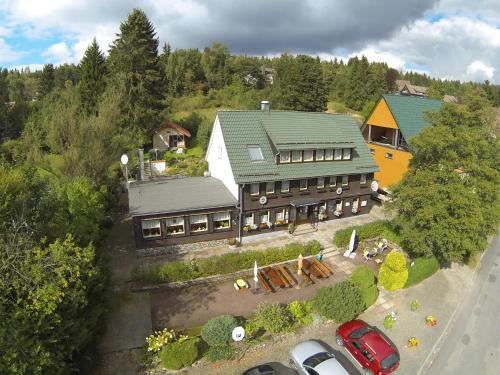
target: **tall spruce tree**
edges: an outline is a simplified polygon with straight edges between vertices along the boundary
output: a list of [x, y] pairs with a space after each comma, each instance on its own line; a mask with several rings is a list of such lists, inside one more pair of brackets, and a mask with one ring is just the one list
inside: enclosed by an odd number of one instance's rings
[[130, 126], [146, 130], [153, 128], [158, 125], [159, 115], [162, 108], [162, 82], [158, 54], [158, 40], [153, 26], [143, 11], [139, 9], [134, 9], [125, 22], [120, 24], [120, 32], [111, 47], [108, 60], [110, 72], [113, 78], [114, 83], [125, 88], [127, 95], [122, 106], [125, 110], [125, 114], [130, 120]]
[[42, 98], [49, 94], [53, 90], [55, 83], [55, 77], [54, 68], [53, 64], [45, 64], [40, 76], [38, 87], [38, 98]]
[[105, 58], [99, 47], [95, 38], [94, 39], [87, 49], [80, 63], [80, 81], [78, 85], [78, 91], [83, 111], [88, 114], [95, 113], [97, 108], [97, 103], [105, 88], [105, 82], [104, 77], [106, 73]]

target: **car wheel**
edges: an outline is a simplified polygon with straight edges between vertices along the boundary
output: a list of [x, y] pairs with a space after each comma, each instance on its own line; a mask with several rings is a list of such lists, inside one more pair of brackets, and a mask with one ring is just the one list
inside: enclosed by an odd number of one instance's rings
[[373, 375], [373, 373], [370, 369], [366, 368], [364, 370], [364, 375]]
[[297, 370], [298, 370], [298, 369], [294, 361], [290, 359], [289, 361], [289, 365], [292, 369]]
[[342, 338], [338, 335], [336, 335], [336, 341], [338, 345], [342, 347], [343, 345], [344, 347], [344, 342]]

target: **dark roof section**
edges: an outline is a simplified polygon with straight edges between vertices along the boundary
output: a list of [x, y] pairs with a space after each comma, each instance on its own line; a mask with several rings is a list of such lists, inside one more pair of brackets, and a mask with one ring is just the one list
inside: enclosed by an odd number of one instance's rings
[[204, 209], [221, 207], [236, 206], [237, 201], [220, 180], [210, 177], [184, 177], [180, 178], [165, 179], [149, 182], [138, 182], [130, 184], [129, 189], [129, 212], [131, 216], [137, 216]]
[[[281, 111], [242, 111], [228, 110], [217, 113], [229, 159], [236, 183], [241, 184], [245, 183], [313, 178], [322, 176], [370, 173], [378, 170], [353, 116], [323, 113]], [[302, 150], [315, 149], [352, 148], [352, 160], [277, 164], [275, 155], [281, 150]], [[250, 159], [247, 149], [248, 145], [256, 145], [260, 146], [264, 160], [256, 162]]]
[[186, 129], [179, 125], [173, 122], [168, 122], [153, 130], [153, 134], [155, 134], [163, 129], [167, 128], [171, 128], [175, 130], [179, 133], [189, 138], [191, 137], [191, 133]]

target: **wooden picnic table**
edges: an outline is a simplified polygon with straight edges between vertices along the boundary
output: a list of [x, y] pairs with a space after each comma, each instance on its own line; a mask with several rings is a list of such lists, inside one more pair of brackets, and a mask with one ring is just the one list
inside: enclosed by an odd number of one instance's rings
[[278, 265], [278, 269], [282, 276], [282, 279], [287, 282], [286, 283], [288, 288], [294, 285], [295, 284], [295, 280], [294, 280], [286, 266], [282, 265]]
[[321, 261], [315, 258], [312, 259], [312, 260], [315, 265], [320, 269], [327, 275], [333, 275], [333, 273], [328, 266]]
[[321, 269], [312, 262], [311, 262], [307, 259], [303, 259], [303, 264], [305, 269], [309, 271], [314, 277], [319, 278], [324, 278], [329, 276]]
[[270, 267], [267, 267], [263, 269], [273, 286], [281, 288], [285, 287], [285, 284], [282, 279], [278, 273], [274, 268]]
[[[302, 271], [301, 275], [308, 285], [314, 284], [314, 280], [311, 277], [309, 272], [303, 267], [302, 266]], [[296, 273], [298, 272], [298, 267], [297, 263], [294, 263], [293, 266]], [[299, 279], [298, 282], [300, 283]]]
[[258, 273], [258, 279], [260, 283], [264, 288], [267, 292], [274, 292], [274, 289], [266, 279], [264, 276], [264, 272], [260, 271]]

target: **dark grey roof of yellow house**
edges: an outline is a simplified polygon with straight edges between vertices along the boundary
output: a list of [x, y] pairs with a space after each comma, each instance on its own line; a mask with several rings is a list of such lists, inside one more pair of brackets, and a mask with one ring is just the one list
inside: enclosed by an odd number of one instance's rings
[[[298, 179], [334, 175], [357, 174], [374, 172], [378, 169], [354, 119], [348, 115], [321, 113], [282, 111], [218, 111], [218, 117], [232, 170], [237, 184], [246, 183]], [[332, 161], [276, 164], [276, 154], [280, 151], [293, 150], [346, 148], [353, 148], [352, 160], [346, 161]], [[247, 146], [260, 146], [264, 158], [260, 161], [251, 161]]]
[[430, 125], [429, 121], [426, 118], [426, 112], [431, 111], [438, 111], [441, 106], [441, 101], [439, 100], [425, 98], [412, 96], [392, 95], [387, 94], [383, 96], [400, 130], [407, 141], [412, 137], [419, 133], [422, 129]]

